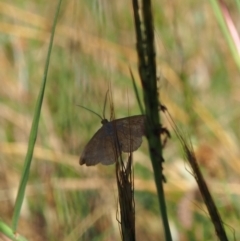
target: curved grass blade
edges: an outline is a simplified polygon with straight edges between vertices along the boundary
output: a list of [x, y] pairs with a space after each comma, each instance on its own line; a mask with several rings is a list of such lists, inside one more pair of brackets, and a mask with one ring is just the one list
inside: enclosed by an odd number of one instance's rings
[[232, 55], [234, 60], [240, 70], [240, 60], [239, 53], [237, 47], [239, 47], [235, 44], [234, 39], [227, 24], [227, 18], [226, 14], [224, 14], [223, 10], [225, 6], [223, 2], [216, 0], [211, 0], [210, 3], [211, 4], [217, 20], [219, 25], [226, 40]]
[[45, 66], [43, 78], [41, 87], [38, 98], [36, 104], [31, 130], [28, 144], [28, 148], [27, 153], [25, 159], [22, 175], [19, 187], [15, 204], [14, 209], [12, 224], [13, 233], [15, 233], [17, 228], [18, 223], [21, 209], [25, 193], [26, 186], [28, 181], [29, 174], [32, 158], [35, 144], [37, 136], [38, 127], [40, 116], [41, 108], [43, 100], [45, 89], [47, 79], [47, 75], [49, 66], [50, 59], [54, 36], [57, 20], [62, 0], [59, 0], [54, 19], [51, 35]]
[[27, 239], [22, 236], [18, 234], [14, 233], [10, 227], [0, 220], [0, 233], [3, 233], [4, 235], [12, 240], [21, 241], [27, 241]]

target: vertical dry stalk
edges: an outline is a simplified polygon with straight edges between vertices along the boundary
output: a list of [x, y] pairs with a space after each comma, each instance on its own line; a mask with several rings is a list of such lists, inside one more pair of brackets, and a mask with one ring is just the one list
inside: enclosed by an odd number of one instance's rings
[[115, 137], [114, 139], [115, 141], [114, 146], [115, 144], [116, 162], [116, 178], [118, 190], [119, 213], [120, 215], [119, 219], [121, 235], [122, 236], [122, 240], [127, 241], [135, 241], [135, 214], [134, 191], [134, 184], [132, 152], [132, 143], [131, 139], [133, 138], [131, 134], [131, 123], [129, 120], [129, 135], [130, 139], [125, 141], [128, 142], [129, 140], [129, 155], [128, 159], [126, 163], [123, 162], [123, 159], [117, 131], [114, 132]]
[[[134, 182], [132, 160], [133, 140], [134, 138], [132, 125], [135, 124], [129, 118], [127, 126], [121, 127], [124, 129], [117, 129], [116, 122], [113, 122], [113, 139], [114, 143], [113, 144], [115, 156], [116, 166], [116, 178], [118, 190], [118, 194], [119, 210], [120, 217], [117, 217], [119, 223], [122, 240], [127, 241], [135, 241], [135, 214], [134, 191]], [[129, 155], [128, 159], [126, 163], [123, 162], [122, 151], [122, 147], [124, 147], [120, 145], [125, 145], [129, 147]], [[110, 109], [111, 113], [111, 117], [114, 118], [114, 107], [112, 99], [112, 93], [110, 90], [109, 95]], [[126, 139], [124, 140], [117, 135], [125, 133]]]
[[127, 241], [129, 240], [134, 241], [135, 239], [135, 214], [134, 191], [133, 169], [132, 164], [132, 153], [130, 153], [128, 159], [127, 163], [125, 165], [121, 157], [116, 163], [116, 173], [118, 192], [119, 197], [120, 219], [120, 227], [122, 238], [122, 240]]

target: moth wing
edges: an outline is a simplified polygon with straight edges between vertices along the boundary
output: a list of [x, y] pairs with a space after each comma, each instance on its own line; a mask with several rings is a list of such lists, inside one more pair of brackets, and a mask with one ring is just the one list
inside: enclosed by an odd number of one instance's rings
[[112, 137], [108, 134], [106, 129], [106, 125], [104, 124], [95, 134], [90, 140], [86, 146], [85, 147], [81, 155], [80, 160], [80, 165], [86, 164], [88, 166], [96, 165], [100, 162], [105, 165], [109, 165], [114, 163], [116, 160], [118, 156], [116, 149], [112, 140]]
[[142, 136], [145, 135], [145, 128], [146, 116], [144, 115], [135, 115], [137, 116], [133, 116], [114, 120], [113, 122], [113, 126], [117, 131], [117, 137], [120, 144], [121, 150], [124, 152], [131, 152], [135, 151], [141, 146], [142, 142]]

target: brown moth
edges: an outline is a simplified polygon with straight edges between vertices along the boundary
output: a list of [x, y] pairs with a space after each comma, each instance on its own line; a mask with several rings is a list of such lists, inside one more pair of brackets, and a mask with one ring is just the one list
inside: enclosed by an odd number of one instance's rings
[[146, 115], [136, 115], [133, 116], [117, 119], [109, 122], [107, 119], [101, 119], [102, 127], [98, 130], [85, 147], [82, 153], [79, 161], [80, 165], [86, 164], [88, 166], [97, 165], [95, 164], [101, 163], [105, 165], [109, 165], [115, 163], [119, 155], [123, 152], [129, 153], [137, 150], [141, 146], [142, 142], [142, 136], [145, 135], [145, 127]]

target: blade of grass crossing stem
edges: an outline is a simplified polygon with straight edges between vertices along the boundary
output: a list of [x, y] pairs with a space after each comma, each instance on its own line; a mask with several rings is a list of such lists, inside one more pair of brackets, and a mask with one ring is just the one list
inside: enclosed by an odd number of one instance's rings
[[13, 216], [12, 225], [13, 232], [16, 232], [17, 227], [21, 209], [25, 193], [25, 191], [28, 180], [32, 157], [37, 136], [38, 127], [40, 115], [41, 108], [43, 100], [46, 83], [48, 70], [49, 66], [50, 58], [53, 42], [56, 25], [62, 0], [59, 0], [54, 19], [51, 35], [48, 51], [47, 56], [42, 83], [38, 98], [36, 104], [35, 111], [32, 124], [29, 140], [27, 153], [25, 159], [22, 175], [20, 183], [16, 200], [14, 210]]
[[131, 69], [129, 69], [130, 71], [131, 76], [134, 89], [136, 97], [137, 97], [137, 99], [141, 113], [144, 114], [144, 110], [140, 99], [139, 93], [137, 88], [136, 81], [135, 80]]
[[21, 241], [27, 241], [27, 239], [22, 236], [18, 234], [16, 235], [12, 230], [10, 227], [0, 220], [0, 233], [3, 233], [4, 235], [12, 240]]

